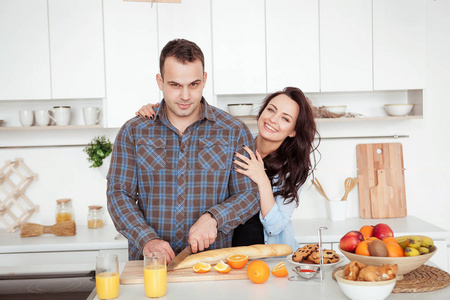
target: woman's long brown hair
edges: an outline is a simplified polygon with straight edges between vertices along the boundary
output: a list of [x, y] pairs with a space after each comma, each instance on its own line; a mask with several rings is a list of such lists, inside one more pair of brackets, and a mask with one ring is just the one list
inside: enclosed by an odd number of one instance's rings
[[[295, 127], [296, 135], [293, 137], [287, 137], [276, 151], [271, 153], [264, 158], [264, 163], [267, 174], [273, 185], [281, 188], [273, 194], [274, 196], [281, 195], [284, 199], [285, 205], [295, 200], [297, 207], [299, 203], [298, 190], [305, 182], [308, 177], [314, 170], [317, 164], [314, 153], [317, 149], [320, 142], [320, 137], [316, 127], [313, 110], [310, 103], [304, 94], [299, 88], [291, 87], [287, 87], [283, 90], [269, 95], [265, 98], [258, 114], [258, 119], [271, 100], [277, 96], [283, 94], [287, 96], [299, 105], [299, 113]], [[319, 140], [315, 146], [314, 142], [316, 136]], [[311, 160], [311, 153], [313, 157], [314, 163]]]

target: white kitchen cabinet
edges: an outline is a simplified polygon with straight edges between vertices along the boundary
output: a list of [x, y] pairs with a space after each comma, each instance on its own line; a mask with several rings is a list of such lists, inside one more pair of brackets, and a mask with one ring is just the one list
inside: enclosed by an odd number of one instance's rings
[[218, 0], [213, 0], [211, 4], [212, 18], [213, 54], [214, 90], [215, 94], [266, 94], [266, 64], [265, 41], [265, 13], [264, 0], [249, 0], [245, 1], [235, 0], [224, 1]]
[[211, 0], [191, 0], [189, 1], [183, 1], [182, 4], [165, 4], [161, 3], [157, 5], [158, 13], [158, 35], [159, 53], [169, 40], [180, 38], [186, 39], [196, 43], [201, 49], [204, 55], [205, 63], [205, 72], [207, 72], [207, 82], [203, 94], [208, 103], [215, 104], [213, 93], [212, 59], [213, 55], [212, 50], [211, 19]]
[[304, 92], [320, 92], [319, 35], [319, 0], [294, 1], [286, 0], [266, 0], [266, 34], [267, 68], [267, 84], [268, 92], [275, 92], [287, 86], [292, 86], [299, 87]]
[[52, 97], [56, 99], [69, 98], [103, 98], [105, 94], [104, 67], [103, 32], [102, 15], [102, 0], [48, 0], [50, 42], [51, 64]]
[[367, 91], [372, 90], [372, 0], [320, 0], [320, 60], [321, 92], [340, 91]]
[[0, 0], [0, 100], [35, 99], [51, 99], [50, 82], [50, 66], [48, 25], [47, 4], [47, 0]]
[[151, 3], [135, 2], [125, 2], [121, 0], [109, 0], [104, 2], [104, 25], [106, 90], [106, 127], [120, 127], [129, 119], [135, 116], [135, 112], [143, 105], [151, 102], [156, 103], [159, 99], [159, 89], [156, 83], [156, 75], [159, 71], [159, 56], [158, 49], [156, 4], [151, 7]]
[[426, 14], [427, 9], [425, 0], [399, 0], [395, 1], [387, 0], [373, 0], [373, 54], [374, 76], [374, 90], [394, 90], [423, 89], [426, 85]]

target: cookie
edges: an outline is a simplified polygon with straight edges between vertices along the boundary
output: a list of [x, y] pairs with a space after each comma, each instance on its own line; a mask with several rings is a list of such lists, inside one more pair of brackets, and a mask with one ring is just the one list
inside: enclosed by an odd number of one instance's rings
[[[339, 261], [339, 255], [335, 254], [331, 257], [328, 257], [323, 259], [323, 264], [329, 264], [334, 263]], [[307, 259], [316, 264], [320, 264], [320, 257], [319, 255], [312, 257], [312, 255]]]
[[[329, 258], [329, 259], [333, 258], [333, 256], [337, 253], [333, 250], [323, 249], [323, 257], [325, 258]], [[320, 258], [320, 252], [319, 251], [311, 253], [311, 257], [314, 259]]]
[[317, 251], [318, 245], [310, 244], [308, 244], [296, 250], [292, 257], [292, 260], [296, 262], [300, 262], [304, 260], [307, 260], [310, 255], [314, 252]]

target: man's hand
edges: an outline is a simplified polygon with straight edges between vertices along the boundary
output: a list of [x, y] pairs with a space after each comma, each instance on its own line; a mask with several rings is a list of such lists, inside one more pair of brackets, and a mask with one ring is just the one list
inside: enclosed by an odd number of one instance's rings
[[166, 241], [158, 239], [153, 239], [148, 242], [145, 245], [143, 249], [143, 253], [144, 255], [150, 252], [160, 252], [165, 254], [167, 264], [171, 262], [175, 256], [175, 254], [169, 243]]
[[198, 251], [202, 251], [210, 246], [215, 240], [217, 236], [217, 223], [216, 219], [212, 217], [209, 213], [204, 213], [193, 225], [189, 231], [189, 235], [188, 242], [191, 247], [191, 251], [196, 254]]

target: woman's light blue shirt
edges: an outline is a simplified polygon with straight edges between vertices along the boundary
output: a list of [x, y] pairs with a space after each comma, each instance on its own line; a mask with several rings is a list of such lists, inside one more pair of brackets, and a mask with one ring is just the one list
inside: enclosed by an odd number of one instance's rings
[[[284, 198], [279, 195], [275, 197], [275, 203], [274, 205], [267, 215], [263, 219], [261, 212], [259, 214], [260, 219], [262, 224], [264, 228], [264, 234], [265, 244], [286, 244], [292, 247], [293, 251], [298, 250], [299, 245], [294, 236], [294, 230], [291, 218], [293, 212], [296, 207], [296, 202], [294, 201], [288, 204], [283, 204]], [[273, 194], [279, 189], [276, 187], [273, 188]], [[302, 186], [298, 192], [299, 194], [302, 188]]]

